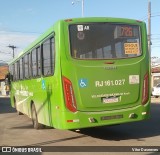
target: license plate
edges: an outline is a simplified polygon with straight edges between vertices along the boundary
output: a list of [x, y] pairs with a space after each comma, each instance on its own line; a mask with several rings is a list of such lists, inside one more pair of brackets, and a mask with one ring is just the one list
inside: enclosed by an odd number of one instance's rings
[[113, 97], [111, 98], [102, 98], [102, 102], [105, 104], [110, 103], [115, 103], [119, 102], [119, 98], [117, 97]]

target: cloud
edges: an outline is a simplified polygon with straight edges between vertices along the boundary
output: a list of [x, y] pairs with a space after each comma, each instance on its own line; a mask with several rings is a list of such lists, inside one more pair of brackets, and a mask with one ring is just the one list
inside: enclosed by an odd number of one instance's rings
[[0, 31], [0, 60], [3, 60], [8, 62], [9, 61], [13, 58], [12, 57], [13, 50], [7, 46], [12, 45], [13, 45], [17, 47], [16, 49], [15, 47], [15, 56], [19, 54], [22, 50], [35, 40], [39, 35], [35, 34], [30, 34], [14, 32]]

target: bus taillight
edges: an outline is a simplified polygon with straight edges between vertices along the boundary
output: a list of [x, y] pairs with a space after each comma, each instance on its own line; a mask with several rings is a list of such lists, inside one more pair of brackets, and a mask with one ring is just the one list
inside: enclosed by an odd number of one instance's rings
[[68, 109], [69, 110], [72, 112], [76, 112], [77, 110], [75, 96], [74, 97], [74, 92], [71, 81], [65, 77], [62, 77], [63, 81], [64, 94], [65, 98], [66, 106]]
[[143, 86], [142, 100], [142, 105], [145, 105], [149, 97], [149, 76], [147, 72], [144, 77]]

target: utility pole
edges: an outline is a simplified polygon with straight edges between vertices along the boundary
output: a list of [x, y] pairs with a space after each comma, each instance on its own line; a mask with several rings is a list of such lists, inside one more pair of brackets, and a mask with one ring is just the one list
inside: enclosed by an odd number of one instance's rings
[[148, 46], [150, 57], [151, 55], [151, 2], [152, 1], [148, 0]]
[[84, 17], [84, 0], [82, 0], [82, 17]]
[[17, 48], [17, 47], [13, 45], [11, 45], [7, 46], [13, 50], [13, 59], [15, 56], [14, 49]]

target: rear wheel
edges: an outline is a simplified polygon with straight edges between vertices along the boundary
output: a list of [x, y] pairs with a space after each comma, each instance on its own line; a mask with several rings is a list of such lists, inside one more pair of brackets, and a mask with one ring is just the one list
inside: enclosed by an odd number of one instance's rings
[[32, 104], [31, 109], [31, 114], [33, 126], [34, 129], [40, 129], [44, 128], [44, 125], [43, 125], [39, 123], [38, 122], [37, 114], [36, 109], [34, 104]]

